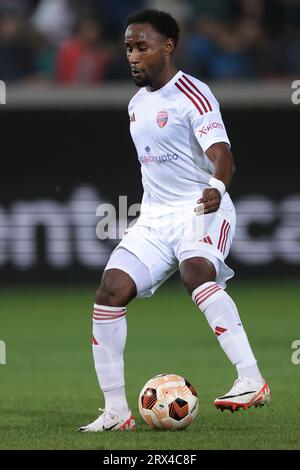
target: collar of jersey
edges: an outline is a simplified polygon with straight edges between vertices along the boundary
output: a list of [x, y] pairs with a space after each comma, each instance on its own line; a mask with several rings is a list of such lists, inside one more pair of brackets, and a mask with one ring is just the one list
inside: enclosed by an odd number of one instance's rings
[[165, 85], [157, 90], [153, 91], [148, 91], [146, 86], [145, 88], [145, 91], [150, 95], [158, 94], [164, 92], [167, 88], [178, 80], [178, 79], [183, 73], [180, 69]]

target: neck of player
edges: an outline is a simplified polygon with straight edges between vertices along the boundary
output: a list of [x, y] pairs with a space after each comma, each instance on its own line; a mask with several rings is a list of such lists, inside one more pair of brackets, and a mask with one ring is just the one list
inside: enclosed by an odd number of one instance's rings
[[161, 72], [156, 78], [151, 81], [151, 85], [147, 86], [147, 90], [150, 92], [156, 91], [163, 87], [164, 86], [176, 75], [178, 71], [177, 67], [173, 64], [170, 64], [163, 68]]

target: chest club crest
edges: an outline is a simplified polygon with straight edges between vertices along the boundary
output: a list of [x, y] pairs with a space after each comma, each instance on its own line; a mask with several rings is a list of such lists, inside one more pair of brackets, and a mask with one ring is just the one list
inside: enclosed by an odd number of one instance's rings
[[168, 120], [168, 112], [165, 110], [161, 111], [159, 111], [156, 118], [157, 125], [161, 128], [162, 128], [167, 124]]

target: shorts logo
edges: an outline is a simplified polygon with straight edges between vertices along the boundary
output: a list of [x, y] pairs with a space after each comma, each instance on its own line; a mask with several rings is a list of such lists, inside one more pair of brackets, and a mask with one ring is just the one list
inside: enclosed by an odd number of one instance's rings
[[213, 244], [209, 235], [208, 235], [203, 238], [198, 241], [200, 242], [206, 243], [212, 245], [213, 245]]
[[156, 118], [156, 121], [159, 127], [162, 128], [167, 124], [168, 120], [168, 112], [165, 110], [161, 111], [159, 111]]

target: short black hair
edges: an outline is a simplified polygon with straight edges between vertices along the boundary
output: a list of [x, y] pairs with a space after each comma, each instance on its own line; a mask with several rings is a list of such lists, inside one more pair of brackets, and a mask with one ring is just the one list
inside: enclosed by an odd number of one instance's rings
[[126, 21], [126, 29], [130, 24], [143, 23], [148, 23], [156, 30], [167, 38], [173, 38], [175, 47], [176, 47], [179, 38], [179, 34], [180, 30], [177, 22], [169, 13], [153, 9], [145, 9], [137, 12], [128, 17]]

